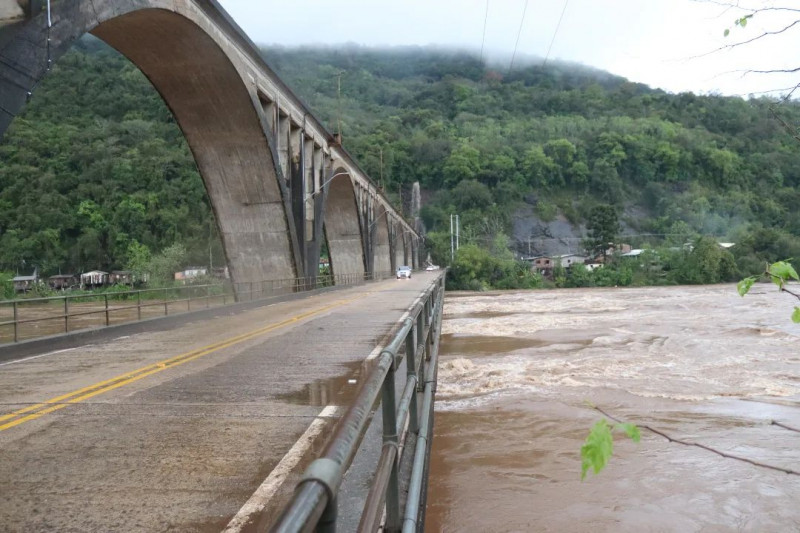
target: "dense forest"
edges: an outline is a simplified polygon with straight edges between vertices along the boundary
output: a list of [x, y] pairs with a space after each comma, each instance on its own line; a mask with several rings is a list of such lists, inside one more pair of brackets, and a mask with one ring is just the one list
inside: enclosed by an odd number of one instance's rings
[[[667, 250], [647, 265], [621, 268], [608, 283], [620, 283], [642, 282], [717, 282], [761, 270], [763, 261], [800, 256], [800, 145], [773, 116], [775, 112], [788, 124], [800, 124], [800, 107], [791, 102], [666, 93], [590, 68], [567, 64], [533, 65], [506, 72], [465, 53], [420, 48], [384, 49], [346, 48], [266, 48], [265, 59], [332, 131], [342, 130], [344, 146], [395, 200], [406, 199], [411, 183], [419, 181], [424, 191], [423, 215], [433, 262], [449, 263], [449, 214], [460, 213], [462, 250], [454, 271], [469, 270], [458, 283], [471, 287], [531, 286], [539, 283], [514, 261], [525, 249], [523, 236], [514, 234], [514, 219], [526, 213], [545, 223], [561, 219], [582, 236], [593, 208], [612, 205], [627, 233], [637, 235], [636, 246]], [[85, 38], [64, 57], [36, 90], [24, 113], [14, 121], [0, 148], [0, 271], [27, 272], [37, 265], [42, 273], [123, 268], [143, 252], [155, 254], [177, 243], [186, 249], [186, 262], [202, 264], [224, 261], [203, 185], [184, 139], [158, 94], [134, 66], [95, 39]], [[713, 276], [696, 275], [700, 258], [675, 248], [691, 242], [704, 251], [703, 236], [738, 243], [731, 251], [711, 251], [718, 266]], [[562, 284], [606, 284], [598, 279], [578, 273]]]

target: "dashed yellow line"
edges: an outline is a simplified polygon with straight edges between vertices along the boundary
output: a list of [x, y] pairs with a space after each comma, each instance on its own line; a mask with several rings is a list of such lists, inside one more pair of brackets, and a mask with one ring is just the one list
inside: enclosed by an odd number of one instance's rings
[[364, 296], [354, 298], [339, 300], [329, 305], [299, 314], [277, 323], [273, 324], [154, 363], [126, 373], [88, 386], [25, 408], [0, 416], [0, 431], [3, 431], [61, 409], [142, 379], [149, 376], [188, 362], [203, 356], [237, 344], [298, 321], [324, 312], [351, 302]]

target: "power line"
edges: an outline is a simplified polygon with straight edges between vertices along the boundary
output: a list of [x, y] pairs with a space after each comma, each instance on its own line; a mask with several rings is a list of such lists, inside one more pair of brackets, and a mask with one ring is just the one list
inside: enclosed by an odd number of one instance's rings
[[528, 4], [528, 0], [525, 0], [525, 2], [521, 19], [517, 37], [509, 68], [509, 74], [513, 66], [513, 65], [518, 46], [521, 33]]
[[556, 28], [554, 32], [543, 63], [543, 66], [546, 66], [547, 61], [549, 57], [551, 50], [557, 34], [559, 30], [566, 10], [568, 5], [569, 0], [565, 0], [563, 8], [558, 22]]
[[486, 32], [488, 18], [489, 4], [489, 0], [486, 0], [485, 19], [484, 21], [483, 32], [481, 49], [480, 58], [482, 64], [483, 58]]

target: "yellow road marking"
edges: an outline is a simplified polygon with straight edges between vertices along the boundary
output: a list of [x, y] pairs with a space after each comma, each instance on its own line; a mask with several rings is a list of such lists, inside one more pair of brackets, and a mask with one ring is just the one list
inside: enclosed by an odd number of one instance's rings
[[33, 420], [73, 404], [79, 403], [98, 395], [107, 392], [165, 370], [185, 363], [211, 353], [234, 345], [271, 331], [364, 297], [360, 296], [354, 298], [339, 300], [327, 306], [293, 316], [278, 323], [267, 326], [160, 361], [120, 375], [22, 409], [0, 416], [0, 422], [11, 420], [0, 426], [0, 431], [6, 430], [28, 421]]

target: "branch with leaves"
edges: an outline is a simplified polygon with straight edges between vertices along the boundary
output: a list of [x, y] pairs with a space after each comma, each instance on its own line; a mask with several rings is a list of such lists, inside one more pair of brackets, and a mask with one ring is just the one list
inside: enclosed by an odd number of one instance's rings
[[582, 463], [581, 472], [581, 480], [584, 480], [590, 468], [595, 475], [604, 469], [613, 454], [613, 431], [621, 431], [636, 443], [640, 442], [641, 437], [639, 429], [635, 424], [620, 422], [612, 425], [604, 418], [595, 423], [580, 450]]
[[[625, 424], [619, 419], [605, 410], [597, 406], [591, 405], [591, 407], [617, 423], [618, 427], [627, 433], [635, 442], [639, 442], [640, 437], [639, 433], [640, 429], [645, 430], [662, 437], [669, 442], [689, 447], [695, 447], [715, 454], [721, 457], [750, 464], [754, 466], [784, 473], [800, 477], [800, 471], [760, 462], [749, 458], [730, 454], [710, 446], [677, 438], [648, 425], [636, 426], [632, 424]], [[583, 462], [582, 480], [589, 468], [594, 466], [596, 475], [603, 468], [611, 456], [613, 441], [611, 440], [610, 425], [603, 419], [595, 425], [581, 451]], [[792, 431], [800, 432], [799, 430], [772, 420], [770, 424]], [[588, 449], [584, 455], [584, 448]], [[600, 467], [598, 468], [593, 461]]]
[[[725, 8], [725, 12], [737, 10], [740, 14], [734, 19], [733, 28], [745, 29], [750, 21], [758, 15], [764, 15], [768, 13], [778, 13], [788, 15], [788, 18], [769, 29], [765, 29], [756, 35], [749, 38], [726, 44], [699, 56], [704, 57], [725, 50], [729, 50], [744, 46], [759, 41], [784, 34], [800, 27], [800, 9], [792, 7], [769, 5], [762, 2], [761, 6], [738, 1], [712, 0], [694, 0], [719, 6]], [[792, 68], [784, 68], [748, 69], [741, 71], [742, 75], [753, 74], [783, 74], [800, 72], [800, 67]], [[800, 83], [786, 89], [790, 91], [781, 100], [786, 102], [800, 87]], [[731, 35], [732, 27], [724, 28], [723, 34], [726, 38]]]
[[[790, 262], [791, 260], [779, 261], [767, 266], [764, 273], [758, 276], [752, 276], [742, 279], [737, 285], [737, 289], [740, 296], [744, 297], [755, 283], [760, 279], [765, 278], [769, 279], [778, 286], [780, 292], [784, 292], [800, 300], [800, 292], [787, 288], [787, 284], [791, 281], [800, 281], [798, 274]], [[800, 307], [796, 306], [791, 316], [793, 322], [800, 323]]]

